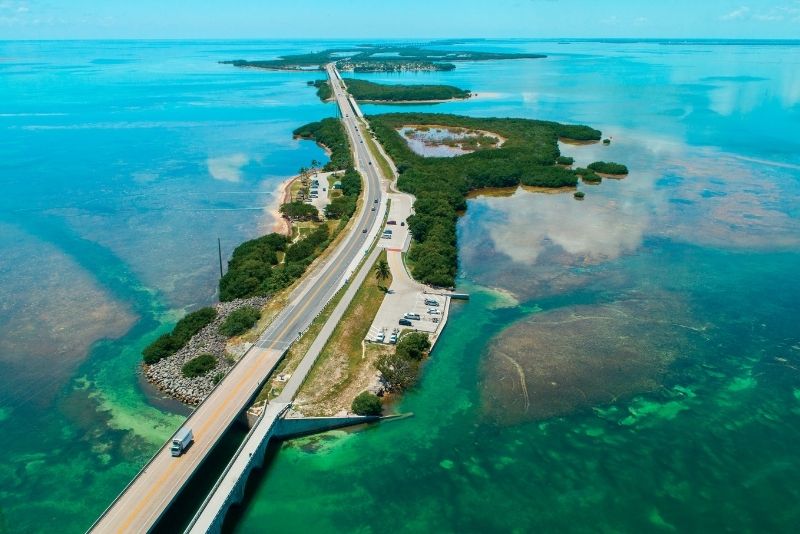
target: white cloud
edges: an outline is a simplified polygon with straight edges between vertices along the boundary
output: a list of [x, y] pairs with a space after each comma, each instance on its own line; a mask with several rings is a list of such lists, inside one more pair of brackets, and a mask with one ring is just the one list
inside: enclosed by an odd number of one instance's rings
[[242, 153], [238, 153], [230, 155], [207, 159], [207, 163], [208, 171], [214, 179], [231, 182], [240, 182], [242, 177], [242, 168], [251, 160], [248, 156]]
[[748, 6], [742, 6], [722, 16], [722, 20], [740, 20], [746, 18], [750, 14], [751, 10]]

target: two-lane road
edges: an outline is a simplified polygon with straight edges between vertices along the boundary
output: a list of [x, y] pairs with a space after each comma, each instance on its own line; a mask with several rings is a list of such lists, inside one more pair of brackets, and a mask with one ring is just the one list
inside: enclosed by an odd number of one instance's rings
[[364, 179], [363, 207], [350, 231], [328, 258], [307, 275], [291, 295], [290, 304], [279, 314], [257, 342], [240, 360], [203, 403], [196, 408], [184, 424], [194, 432], [194, 443], [182, 457], [171, 457], [168, 443], [163, 446], [91, 528], [96, 532], [146, 532], [151, 529], [237, 416], [246, 408], [268, 376], [274, 369], [284, 351], [309, 325], [350, 274], [351, 267], [365, 252], [374, 233], [362, 230], [375, 227], [383, 194], [380, 178], [366, 146], [362, 141], [355, 116], [334, 67], [330, 65], [326, 67], [347, 134], [353, 148], [356, 164]]

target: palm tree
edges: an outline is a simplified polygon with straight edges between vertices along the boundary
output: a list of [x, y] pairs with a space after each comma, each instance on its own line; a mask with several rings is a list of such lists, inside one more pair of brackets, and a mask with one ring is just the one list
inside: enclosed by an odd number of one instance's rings
[[380, 282], [384, 281], [390, 277], [391, 273], [389, 266], [386, 260], [381, 259], [375, 266], [375, 273], [376, 279]]

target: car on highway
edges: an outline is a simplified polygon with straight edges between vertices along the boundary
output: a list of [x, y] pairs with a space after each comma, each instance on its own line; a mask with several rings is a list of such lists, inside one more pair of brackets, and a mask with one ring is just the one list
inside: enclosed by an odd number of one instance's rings
[[416, 313], [409, 312], [404, 314], [403, 318], [405, 319], [412, 320], [419, 320], [421, 319], [420, 315]]
[[402, 326], [413, 326], [413, 324], [410, 320], [406, 319], [400, 319], [398, 323]]
[[375, 198], [374, 203], [378, 203], [379, 201], [379, 199], [377, 198]]
[[365, 227], [362, 231], [362, 233], [365, 233], [363, 234], [367, 233], [368, 229], [366, 228]]
[[371, 211], [374, 211], [372, 212], [376, 211], [376, 208], [375, 207], [372, 207]]

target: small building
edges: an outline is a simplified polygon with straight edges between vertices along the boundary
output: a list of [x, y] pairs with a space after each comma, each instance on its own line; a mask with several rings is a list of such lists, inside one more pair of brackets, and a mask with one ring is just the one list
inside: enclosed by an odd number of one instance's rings
[[337, 190], [341, 190], [342, 189], [342, 185], [341, 181], [335, 181], [333, 185], [333, 189]]

